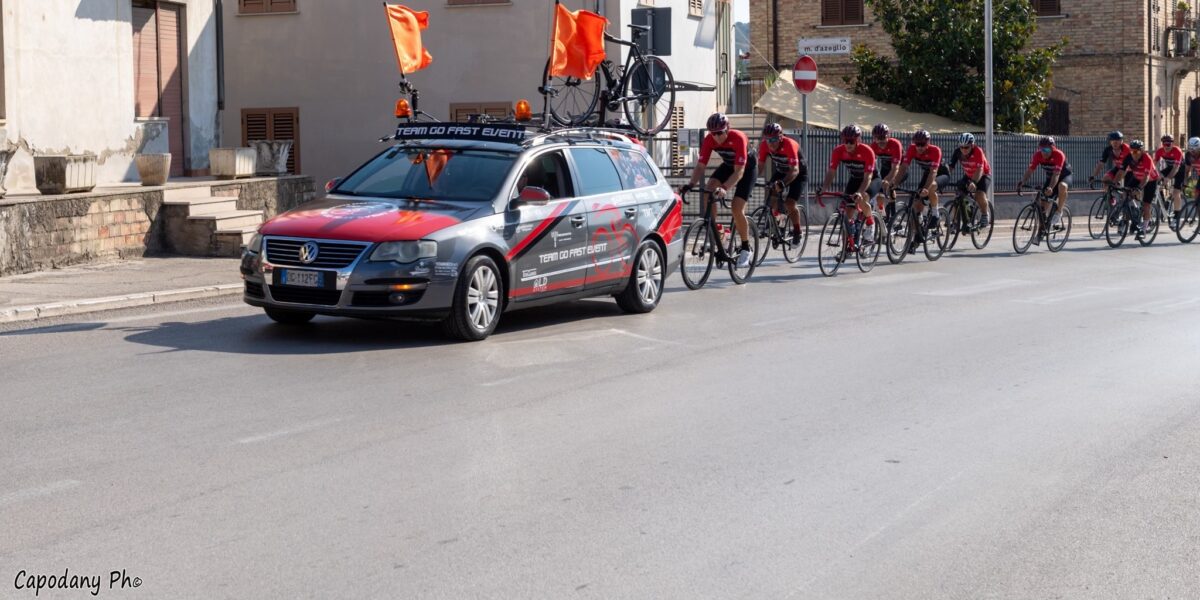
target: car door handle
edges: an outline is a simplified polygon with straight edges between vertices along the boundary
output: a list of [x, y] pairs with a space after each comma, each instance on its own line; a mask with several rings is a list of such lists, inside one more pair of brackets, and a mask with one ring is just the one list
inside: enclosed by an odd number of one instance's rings
[[637, 213], [637, 208], [626, 208], [624, 211], [625, 216], [630, 219], [635, 218]]
[[569, 219], [574, 227], [579, 228], [583, 227], [586, 221], [586, 216], [576, 216]]

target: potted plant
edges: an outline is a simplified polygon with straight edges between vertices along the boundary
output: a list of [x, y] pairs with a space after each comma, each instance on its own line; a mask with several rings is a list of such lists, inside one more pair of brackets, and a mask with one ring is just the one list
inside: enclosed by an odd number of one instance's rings
[[1187, 51], [1186, 55], [1190, 57], [1195, 57], [1199, 48], [1200, 50], [1200, 40], [1193, 38], [1191, 41], [1189, 49]]
[[97, 157], [90, 153], [75, 155], [34, 155], [35, 181], [37, 188], [42, 194], [51, 195], [90, 191], [96, 186], [96, 171]]
[[168, 153], [140, 153], [135, 156], [136, 166], [143, 186], [163, 186], [169, 177], [172, 155]]
[[1187, 15], [1191, 8], [1189, 3], [1184, 0], [1180, 0], [1176, 5], [1174, 15], [1175, 27], [1184, 27]]

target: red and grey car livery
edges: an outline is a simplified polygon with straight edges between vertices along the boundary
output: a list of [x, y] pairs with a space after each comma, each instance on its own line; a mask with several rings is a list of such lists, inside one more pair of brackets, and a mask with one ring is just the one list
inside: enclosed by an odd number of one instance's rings
[[286, 212], [264, 224], [244, 253], [241, 268], [246, 280], [245, 302], [264, 308], [274, 321], [302, 323], [317, 315], [441, 320], [450, 336], [472, 340], [488, 337], [504, 311], [590, 296], [611, 295], [629, 312], [650, 312], [661, 299], [666, 276], [680, 264], [682, 204], [642, 147], [616, 133], [600, 130], [530, 134], [517, 125], [426, 124], [402, 126], [397, 133], [398, 142], [337, 183], [327, 197]]

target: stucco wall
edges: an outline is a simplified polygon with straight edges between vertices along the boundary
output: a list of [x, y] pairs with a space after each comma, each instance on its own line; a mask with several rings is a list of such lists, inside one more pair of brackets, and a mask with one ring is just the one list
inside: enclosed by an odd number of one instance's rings
[[[148, 127], [134, 117], [134, 67], [130, 2], [111, 0], [6, 0], [3, 4], [5, 82], [7, 105], [4, 133], [7, 141], [20, 147], [5, 181], [9, 190], [34, 191], [32, 153], [95, 153], [98, 157], [97, 177], [100, 183], [137, 180], [133, 157], [140, 150], [165, 152], [168, 144], [159, 122]], [[189, 139], [193, 156], [187, 169], [207, 168], [207, 153], [216, 132], [215, 35], [212, 0], [191, 0], [187, 5], [189, 72]]]

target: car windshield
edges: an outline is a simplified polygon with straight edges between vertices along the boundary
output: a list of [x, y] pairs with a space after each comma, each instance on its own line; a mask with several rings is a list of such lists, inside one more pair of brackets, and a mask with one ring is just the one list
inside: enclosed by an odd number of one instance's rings
[[459, 201], [486, 202], [495, 198], [517, 155], [512, 153], [481, 150], [463, 150], [429, 147], [396, 147], [378, 156], [339, 184], [334, 192], [345, 195]]

